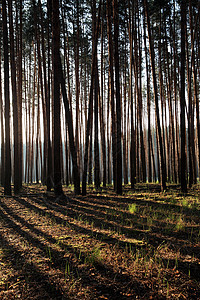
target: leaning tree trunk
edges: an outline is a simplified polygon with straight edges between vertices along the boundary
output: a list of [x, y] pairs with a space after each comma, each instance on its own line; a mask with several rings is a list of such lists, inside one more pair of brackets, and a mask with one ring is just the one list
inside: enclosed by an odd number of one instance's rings
[[80, 175], [77, 160], [77, 150], [75, 146], [74, 139], [73, 129], [72, 122], [72, 115], [69, 107], [69, 103], [65, 86], [65, 81], [62, 69], [61, 59], [59, 53], [58, 69], [59, 67], [59, 78], [61, 86], [62, 93], [65, 110], [65, 114], [66, 118], [68, 131], [69, 137], [70, 152], [71, 152], [73, 168], [74, 180], [74, 190], [76, 194], [80, 194]]

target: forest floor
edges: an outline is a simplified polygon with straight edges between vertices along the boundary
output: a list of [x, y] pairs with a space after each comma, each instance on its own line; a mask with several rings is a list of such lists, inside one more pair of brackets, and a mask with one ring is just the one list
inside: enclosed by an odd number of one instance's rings
[[86, 196], [75, 196], [70, 188], [64, 190], [66, 198], [55, 198], [53, 192], [49, 193], [40, 185], [24, 186], [20, 195], [11, 197], [5, 197], [0, 189], [0, 299], [120, 299], [200, 299], [200, 185], [194, 186], [185, 197], [180, 191], [180, 187], [173, 185], [169, 186], [166, 192], [161, 193], [158, 185], [154, 184], [144, 185], [138, 184], [133, 192], [129, 186], [124, 187], [123, 196], [117, 196], [111, 187], [97, 192], [91, 188]]

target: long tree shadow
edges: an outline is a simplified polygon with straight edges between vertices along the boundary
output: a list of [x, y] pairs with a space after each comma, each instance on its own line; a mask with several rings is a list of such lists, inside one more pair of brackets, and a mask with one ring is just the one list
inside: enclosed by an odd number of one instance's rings
[[[94, 237], [98, 239], [102, 242], [102, 241], [106, 241], [107, 243], [116, 244], [117, 244], [123, 248], [127, 247], [127, 242], [121, 241], [119, 239], [112, 237], [112, 236], [105, 233], [102, 233], [97, 229], [101, 227], [99, 227], [91, 229], [84, 227], [82, 227], [72, 222], [73, 220], [66, 219], [56, 215], [51, 211], [47, 208], [47, 211], [45, 208], [44, 210], [23, 199], [17, 199], [18, 203], [19, 202], [23, 205], [32, 210], [36, 213], [49, 219], [54, 221], [55, 222], [60, 225], [64, 225], [67, 223], [71, 228], [80, 233], [82, 233], [89, 236]], [[131, 234], [131, 236], [136, 238], [137, 237], [138, 239], [138, 234], [142, 234], [138, 230], [134, 235], [134, 231], [132, 229]], [[62, 213], [62, 210], [57, 210], [56, 208], [54, 209], [51, 205], [51, 209], [60, 213]], [[112, 225], [113, 226], [108, 226], [107, 228], [111, 230], [111, 229], [115, 230], [117, 228]], [[68, 215], [68, 211], [67, 214], [63, 212], [63, 217], [67, 217]], [[74, 214], [70, 216], [74, 217]], [[102, 225], [102, 221], [101, 219], [101, 223]]]
[[182, 213], [189, 217], [190, 216], [195, 216], [199, 218], [199, 211], [200, 211], [196, 206], [186, 207], [179, 205], [181, 204], [172, 203], [165, 201], [160, 202], [160, 196], [156, 195], [157, 196], [151, 195], [150, 199], [145, 196], [146, 195], [141, 194], [140, 197], [134, 195], [134, 194], [128, 197], [122, 197], [124, 196], [117, 197], [113, 195], [114, 196], [110, 196], [96, 195], [92, 194], [81, 198], [79, 197], [75, 197], [78, 199], [87, 203], [90, 203], [90, 205], [94, 205], [94, 201], [95, 199], [95, 204], [97, 203], [101, 205], [103, 205], [102, 204], [101, 200], [106, 201], [107, 201], [106, 206], [110, 206], [112, 208], [113, 204], [117, 207], [121, 208], [123, 207], [126, 209], [128, 205], [134, 203], [144, 207], [149, 206], [147, 207], [151, 207], [152, 211], [154, 208], [160, 210], [179, 213]]
[[[154, 246], [159, 246], [159, 244], [163, 243], [163, 240], [167, 241], [172, 239], [176, 239], [176, 244], [181, 247], [181, 251], [191, 253], [192, 247], [188, 245], [188, 235], [185, 231], [183, 232], [178, 232], [171, 230], [169, 231], [166, 224], [164, 220], [156, 221], [151, 225], [150, 232], [148, 230], [149, 226], [144, 223], [147, 223], [147, 218], [145, 218], [134, 216], [134, 219], [130, 213], [125, 213], [125, 218], [131, 216], [132, 220], [134, 220], [134, 223], [132, 223], [133, 227], [129, 228], [121, 224], [121, 218], [114, 216], [114, 223], [112, 214], [112, 222], [104, 218], [108, 216], [105, 212], [101, 213], [99, 210], [97, 214], [95, 210], [93, 210], [81, 207], [75, 209], [71, 208], [71, 204], [68, 202], [67, 210], [63, 208], [52, 202], [50, 203], [43, 199], [34, 199], [34, 203], [37, 203], [42, 206], [56, 212], [60, 213], [65, 216], [69, 216], [72, 218], [81, 215], [82, 221], [90, 219], [89, 220], [94, 223], [92, 224], [97, 228], [101, 229], [102, 223], [105, 229], [109, 229], [113, 231], [120, 231], [120, 233], [125, 235], [127, 238], [131, 238], [143, 240], [145, 238], [146, 241]], [[199, 259], [199, 252], [197, 250], [198, 247], [195, 245], [193, 254]], [[124, 243], [121, 240], [120, 243], [123, 246]], [[191, 229], [188, 227], [184, 229]], [[198, 233], [198, 227], [197, 229], [197, 235]], [[162, 229], [162, 235], [161, 232], [161, 227]]]
[[[18, 250], [15, 246], [10, 244], [0, 233], [0, 242], [2, 254], [1, 260], [2, 260], [9, 265], [11, 264], [13, 269], [18, 272], [18, 277], [16, 280], [20, 277], [21, 281], [23, 278], [27, 283], [26, 288], [21, 290], [21, 299], [35, 299], [38, 297], [37, 294], [41, 295], [43, 289], [45, 292], [43, 295], [43, 299], [69, 299], [63, 296], [62, 290], [57, 287], [54, 283], [50, 282], [49, 276], [42, 272], [35, 266], [27, 261], [23, 255], [20, 250]], [[30, 294], [29, 284], [34, 285], [34, 289], [31, 290]], [[0, 213], [3, 218], [5, 217]], [[7, 286], [6, 282], [4, 285]]]
[[[82, 276], [82, 282], [86, 285], [90, 284], [95, 285], [98, 294], [107, 293], [111, 294], [109, 299], [126, 299], [126, 297], [123, 297], [122, 292], [117, 289], [117, 285], [121, 285], [128, 282], [129, 284], [129, 289], [133, 290], [140, 295], [142, 295], [148, 292], [148, 287], [143, 286], [138, 289], [138, 282], [133, 280], [132, 278], [127, 275], [115, 272], [110, 268], [100, 263], [95, 263], [95, 268], [106, 278], [115, 278], [115, 286], [109, 285], [109, 289], [105, 284], [98, 279], [94, 277], [89, 276], [86, 270], [84, 276]], [[0, 210], [0, 214], [8, 226], [11, 228], [24, 238], [30, 243], [36, 247], [40, 249], [42, 255], [45, 256], [47, 255], [45, 248], [45, 244], [40, 241], [39, 239], [34, 237], [25, 231], [20, 228], [22, 227], [12, 220], [1, 211]], [[80, 254], [76, 249], [69, 245], [65, 245], [59, 242], [59, 247], [64, 248], [64, 252], [57, 251], [50, 246], [50, 250], [52, 254], [52, 261], [54, 268], [57, 267], [63, 270], [63, 261], [64, 255], [63, 255], [66, 250], [77, 256]], [[35, 228], [20, 217], [16, 215], [3, 203], [1, 203], [1, 207], [16, 220], [27, 227], [31, 231], [39, 236], [42, 236], [48, 241], [52, 244], [57, 244], [57, 240], [51, 236]], [[73, 275], [74, 276], [78, 275], [76, 271], [77, 266], [71, 263], [72, 270], [74, 270]], [[82, 264], [85, 261], [86, 257], [82, 252], [81, 259]]]
[[[195, 279], [199, 279], [200, 269], [200, 268], [199, 264], [195, 263], [191, 263], [189, 264], [186, 262], [179, 261], [179, 267], [181, 271], [187, 275], [188, 275], [189, 270], [190, 268], [190, 276], [194, 278]], [[111, 237], [109, 236], [102, 235], [101, 233], [95, 233], [95, 238], [101, 241], [103, 240], [108, 243], [117, 244], [123, 247], [123, 248], [127, 247], [127, 243], [123, 242], [119, 242], [119, 240]], [[93, 231], [90, 229], [81, 227], [76, 224], [71, 224], [71, 226], [75, 231], [80, 233], [80, 232], [90, 236], [94, 236]], [[24, 200], [20, 199], [25, 206], [26, 203], [29, 207], [29, 205], [41, 214], [42, 213], [42, 209], [38, 208], [32, 204], [28, 203]], [[48, 214], [50, 214], [47, 216], [51, 216], [55, 217], [56, 222], [58, 221], [59, 224], [62, 224], [63, 219], [57, 216], [56, 216], [49, 212]], [[175, 264], [176, 266], [177, 261], [176, 259], [171, 259], [170, 261], [174, 268]], [[131, 246], [132, 251], [137, 248], [135, 244], [132, 244], [132, 248]], [[185, 250], [186, 251], [187, 250], [187, 246], [186, 245]]]

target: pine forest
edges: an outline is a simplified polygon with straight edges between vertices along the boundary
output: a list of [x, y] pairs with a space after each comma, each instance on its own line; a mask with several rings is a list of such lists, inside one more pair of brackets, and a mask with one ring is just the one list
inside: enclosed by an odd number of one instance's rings
[[200, 146], [200, 0], [0, 0], [0, 226], [0, 299], [190, 299], [200, 299]]

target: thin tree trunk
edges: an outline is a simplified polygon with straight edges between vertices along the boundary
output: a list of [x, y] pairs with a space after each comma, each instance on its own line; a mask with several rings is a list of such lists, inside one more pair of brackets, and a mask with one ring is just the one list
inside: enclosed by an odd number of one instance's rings
[[186, 162], [187, 164], [186, 158], [185, 145], [186, 147], [185, 127], [185, 65], [186, 61], [185, 52], [185, 41], [186, 21], [186, 0], [182, 0], [181, 3], [181, 100], [180, 98], [181, 104], [180, 102], [181, 110], [181, 114], [180, 118], [181, 124], [181, 188], [182, 192], [187, 192], [186, 169]]
[[147, 53], [146, 36], [146, 28], [145, 19], [143, 20], [144, 24], [143, 26], [144, 30], [144, 41], [145, 53], [146, 69], [147, 87], [147, 105], [148, 123], [148, 182], [151, 182], [152, 180], [152, 175], [151, 158], [151, 120], [151, 108], [150, 91], [150, 85], [149, 70], [148, 57]]
[[4, 87], [5, 109], [5, 160], [6, 164], [5, 171], [4, 177], [5, 175], [4, 184], [4, 194], [7, 195], [11, 195], [11, 157], [10, 136], [10, 99], [9, 78], [9, 72], [8, 41], [8, 35], [7, 20], [7, 16], [6, 1], [2, 0], [2, 8], [3, 30], [3, 34], [4, 56]]
[[35, 101], [36, 87], [37, 83], [36, 68], [36, 55], [34, 47], [34, 45], [33, 44], [34, 60], [34, 70], [33, 83], [33, 87], [32, 104], [32, 140], [31, 157], [31, 174], [33, 182], [35, 180], [34, 165], [34, 148], [35, 136], [35, 121], [36, 123], [35, 116], [35, 108], [36, 104]]
[[[41, 77], [41, 81], [43, 78], [44, 84], [44, 96], [43, 107], [44, 133], [44, 182], [47, 186], [47, 190], [51, 190], [51, 174], [52, 170], [51, 163], [51, 151], [50, 130], [50, 116], [49, 114], [50, 98], [48, 87], [47, 77], [46, 62], [45, 42], [44, 35], [44, 26], [43, 13], [41, 5], [41, 0], [38, 1], [38, 2], [40, 14], [41, 36], [42, 40], [41, 42], [42, 50], [42, 56]], [[49, 24], [48, 26], [47, 32], [48, 36], [48, 55], [50, 55], [49, 52], [49, 37], [50, 39], [49, 32]], [[50, 58], [49, 60], [48, 67], [50, 67], [49, 62], [50, 64]], [[50, 17], [49, 20], [50, 22]], [[43, 68], [43, 73], [42, 71]]]
[[60, 46], [60, 39], [59, 16], [59, 1], [53, 0], [53, 23], [52, 21], [53, 27], [53, 75], [54, 92], [53, 96], [54, 114], [54, 124], [53, 128], [54, 146], [54, 192], [56, 196], [60, 196], [63, 192], [62, 190], [61, 175], [61, 131], [60, 108], [60, 88], [59, 71], [60, 56], [59, 52]]
[[[191, 0], [189, 0], [189, 6], [190, 18], [190, 22], [192, 45], [192, 49], [191, 60], [193, 76], [194, 94], [194, 102], [196, 105], [196, 128], [197, 132], [198, 156], [198, 169], [200, 173], [200, 133], [199, 114], [199, 103], [198, 94], [197, 75], [197, 70], [195, 64], [195, 56], [194, 45], [194, 41], [196, 30], [197, 25], [198, 23], [196, 19], [195, 26], [195, 27], [193, 32], [192, 15], [192, 5]], [[199, 3], [198, 10], [198, 16], [200, 13], [200, 5]]]
[[180, 145], [179, 140], [180, 142], [179, 136], [179, 132], [178, 113], [178, 99], [177, 101], [178, 96], [177, 75], [177, 57], [176, 42], [176, 38], [175, 34], [176, 30], [176, 26], [175, 9], [175, 0], [174, 0], [173, 7], [174, 12], [173, 21], [173, 27], [172, 31], [173, 39], [173, 62], [174, 66], [173, 70], [174, 78], [173, 76], [174, 91], [174, 95], [175, 113], [175, 126], [176, 152], [176, 165], [178, 181], [180, 182]]
[[[20, 20], [18, 38], [17, 53], [16, 52], [18, 59], [18, 72], [17, 76], [18, 80], [17, 79], [18, 87], [17, 89], [18, 93], [18, 113], [19, 135], [19, 173], [18, 171], [19, 181], [20, 187], [22, 187], [23, 172], [23, 142], [22, 123], [22, 80], [23, 76], [22, 65], [22, 22], [23, 22], [22, 18], [22, 14], [23, 0], [20, 0], [19, 5], [19, 9], [20, 13], [19, 18]], [[17, 23], [19, 22], [16, 19], [16, 23]], [[17, 6], [17, 1], [16, 4]], [[16, 11], [17, 13], [17, 8]], [[17, 31], [18, 33], [18, 30], [16, 30]], [[18, 28], [18, 24], [17, 25]]]
[[186, 26], [185, 33], [185, 37], [186, 57], [186, 64], [187, 74], [187, 78], [188, 102], [188, 145], [189, 165], [189, 187], [191, 187], [194, 182], [195, 174], [195, 168], [196, 162], [194, 165], [194, 125], [193, 106], [191, 80], [192, 70], [192, 68], [190, 72], [189, 52], [188, 37], [187, 32], [187, 28]]
[[156, 113], [156, 120], [158, 132], [158, 141], [160, 158], [161, 164], [160, 168], [161, 174], [161, 184], [162, 190], [165, 190], [166, 188], [166, 166], [164, 161], [163, 150], [163, 146], [161, 130], [160, 121], [159, 109], [158, 98], [158, 93], [156, 77], [155, 66], [154, 50], [153, 47], [151, 35], [150, 21], [149, 16], [147, 2], [147, 0], [143, 0], [144, 4], [145, 13], [147, 21], [148, 34], [149, 40], [149, 45], [151, 64], [153, 80], [154, 92], [154, 97]]
[[[111, 179], [111, 154], [110, 139], [109, 130], [109, 126], [107, 126], [107, 163], [108, 167], [107, 178], [108, 178], [107, 182], [110, 186], [112, 180]], [[107, 108], [107, 125], [110, 124], [110, 76], [108, 76], [108, 84], [107, 82], [108, 87], [108, 91]]]
[[[2, 89], [2, 85], [1, 66], [1, 62], [0, 64], [0, 113], [1, 123], [0, 121], [1, 127], [1, 171], [0, 175], [1, 180], [0, 182], [3, 187], [4, 185], [4, 164], [5, 162], [4, 157], [5, 153], [4, 148], [4, 113], [3, 106]], [[0, 62], [1, 60], [1, 48], [0, 50]]]
[[[124, 105], [123, 122], [123, 166], [124, 180], [124, 184], [128, 184], [128, 178], [127, 161], [127, 133], [126, 129], [127, 125], [127, 119], [128, 119], [126, 115], [127, 113], [127, 81], [126, 77], [127, 67], [127, 61], [125, 57], [124, 72], [123, 71], [124, 80]], [[126, 30], [125, 33], [125, 53], [127, 53], [126, 40]]]
[[78, 166], [80, 166], [80, 160], [79, 162], [80, 157], [79, 142], [79, 127], [80, 119], [79, 121], [80, 116], [79, 107], [80, 88], [79, 75], [79, 43], [80, 45], [79, 38], [80, 33], [79, 22], [79, 0], [76, 0], [76, 11], [77, 15], [76, 20], [76, 27], [77, 25], [76, 32], [76, 36], [75, 55], [75, 75], [76, 81], [75, 79], [76, 91], [76, 119], [75, 136], [75, 140], [77, 152], [77, 158]]
[[104, 63], [104, 43], [103, 24], [103, 20], [102, 18], [101, 27], [101, 92], [100, 111], [101, 129], [102, 153], [103, 159], [103, 186], [106, 187], [106, 150], [105, 133], [104, 114], [104, 106], [105, 108], [104, 101], [104, 79], [105, 81], [104, 74], [105, 70]]
[[51, 191], [52, 185], [52, 147], [50, 131], [51, 127], [50, 120], [50, 108], [51, 102], [50, 104], [51, 94], [51, 90], [50, 86], [51, 82], [51, 73], [50, 52], [50, 29], [49, 27], [51, 23], [52, 5], [51, 1], [47, 1], [47, 11], [49, 24], [47, 28], [48, 44], [48, 59], [47, 57], [48, 65], [48, 79], [47, 92], [46, 109], [47, 129], [47, 141], [48, 149], [47, 168], [47, 191]]
[[40, 120], [40, 106], [39, 89], [39, 81], [38, 79], [37, 86], [37, 124], [36, 141], [36, 158], [35, 162], [36, 174], [36, 183], [39, 183], [39, 136]]
[[[138, 59], [139, 65], [138, 76], [139, 74], [139, 90], [138, 88], [139, 96], [139, 118], [140, 134], [141, 152], [142, 171], [142, 180], [145, 184], [147, 179], [146, 176], [146, 162], [145, 151], [144, 138], [142, 122], [142, 113], [143, 109], [142, 104], [142, 54], [140, 32], [138, 32], [138, 38], [139, 46], [138, 44], [139, 55]], [[140, 28], [139, 17], [138, 7], [138, 3], [137, 3], [138, 21], [138, 26], [136, 27]]]
[[[167, 38], [166, 25], [165, 27], [165, 50], [167, 62], [166, 69], [167, 67], [167, 71], [168, 83], [167, 87], [168, 95], [169, 110], [170, 124], [170, 128], [171, 146], [171, 158], [172, 174], [172, 178], [173, 182], [177, 183], [177, 176], [175, 162], [175, 142], [174, 123], [174, 118], [172, 108], [172, 97], [171, 88], [172, 84], [169, 65], [170, 64], [169, 59], [168, 49]], [[166, 23], [165, 21], [164, 23]]]
[[61, 59], [59, 53], [58, 61], [59, 73], [59, 78], [61, 86], [62, 93], [65, 110], [66, 119], [67, 123], [69, 138], [70, 150], [72, 158], [73, 167], [74, 181], [74, 190], [76, 194], [80, 194], [80, 175], [77, 160], [77, 152], [74, 141], [74, 136], [72, 122], [72, 115], [69, 107], [69, 103], [65, 86], [65, 81], [62, 69]]
[[9, 19], [10, 39], [10, 46], [11, 66], [11, 81], [12, 85], [13, 109], [13, 119], [14, 139], [14, 193], [18, 193], [20, 189], [19, 176], [18, 172], [19, 170], [19, 156], [18, 151], [19, 147], [18, 140], [18, 104], [16, 84], [16, 66], [15, 61], [14, 40], [13, 23], [12, 4], [12, 0], [8, 0], [9, 15]]
[[[82, 184], [82, 195], [86, 195], [86, 183], [87, 178], [88, 158], [88, 154], [89, 138], [91, 127], [91, 118], [93, 101], [92, 92], [93, 94], [93, 82], [95, 71], [95, 58], [97, 50], [97, 46], [99, 29], [100, 20], [101, 4], [102, 1], [100, 0], [98, 12], [98, 17], [95, 35], [93, 51], [92, 58], [92, 63], [91, 82], [90, 90], [89, 103], [88, 116], [87, 120], [86, 137], [85, 145], [84, 158], [84, 166]], [[91, 157], [91, 152], [90, 155]]]
[[116, 190], [117, 194], [122, 194], [122, 156], [121, 135], [121, 99], [120, 94], [119, 63], [119, 51], [118, 47], [119, 29], [119, 21], [118, 4], [118, 0], [113, 0], [113, 9], [114, 29], [114, 46], [115, 44], [114, 51], [115, 72], [115, 76], [116, 96], [116, 107], [117, 135], [117, 145], [116, 149], [117, 151], [116, 157], [117, 163], [116, 173], [117, 171]]
[[[94, 181], [96, 189], [99, 189], [100, 185], [100, 179], [99, 174], [100, 170], [99, 159], [99, 121], [98, 115], [99, 117], [98, 110], [99, 94], [98, 92], [99, 88], [98, 81], [99, 83], [98, 74], [98, 68], [97, 53], [95, 50], [95, 62], [94, 60], [95, 66], [95, 72], [94, 77], [95, 75], [94, 82]], [[93, 1], [92, 8], [93, 26], [93, 30], [94, 34], [92, 35], [95, 35], [96, 29], [96, 1]], [[95, 46], [96, 45], [92, 46], [95, 47]]]
[[113, 58], [113, 49], [112, 32], [111, 13], [111, 1], [107, 0], [106, 4], [107, 16], [107, 24], [108, 44], [109, 64], [110, 88], [112, 90], [110, 91], [111, 103], [111, 115], [112, 121], [111, 119], [112, 125], [112, 158], [113, 172], [113, 176], [114, 188], [115, 190], [117, 185], [116, 166], [116, 146], [117, 148], [116, 141], [116, 125], [114, 96], [114, 87]]
[[129, 85], [129, 96], [130, 102], [131, 118], [130, 122], [131, 122], [130, 128], [131, 132], [130, 139], [130, 174], [131, 188], [134, 189], [134, 185], [136, 181], [136, 159], [135, 146], [136, 148], [135, 142], [136, 140], [134, 128], [133, 106], [133, 86], [132, 88], [133, 82], [133, 11], [131, 16], [130, 4], [130, 0], [129, 2], [129, 28], [129, 32], [130, 52], [130, 73], [129, 78], [130, 76]]

